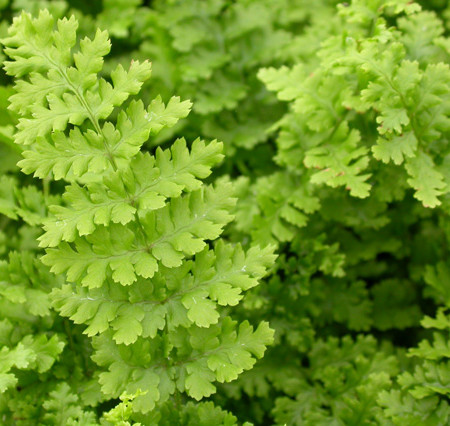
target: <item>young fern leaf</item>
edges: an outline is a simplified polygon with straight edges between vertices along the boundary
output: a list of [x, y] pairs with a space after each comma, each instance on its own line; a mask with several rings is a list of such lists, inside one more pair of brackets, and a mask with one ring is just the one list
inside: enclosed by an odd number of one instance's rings
[[[98, 30], [93, 40], [83, 39], [75, 53], [77, 21], [73, 17], [55, 22], [46, 10], [36, 18], [24, 13], [14, 21], [7, 38], [2, 41], [11, 60], [4, 65], [7, 73], [17, 78], [16, 94], [11, 97], [11, 108], [21, 115], [15, 142], [26, 146], [20, 165], [24, 172], [43, 178], [63, 179], [68, 182], [63, 198], [65, 205], [51, 206], [52, 216], [45, 222], [40, 244], [47, 251], [42, 260], [56, 274], [65, 273], [68, 284], [53, 290], [53, 304], [60, 314], [87, 326], [84, 333], [95, 338], [93, 359], [108, 371], [100, 374], [101, 391], [108, 397], [118, 397], [124, 392], [137, 395], [132, 409], [146, 413], [165, 402], [178, 390], [198, 400], [215, 392], [214, 382], [232, 381], [242, 372], [251, 368], [273, 338], [273, 332], [264, 321], [255, 329], [247, 322], [239, 324], [221, 312], [220, 306], [234, 306], [242, 299], [244, 291], [256, 286], [274, 260], [273, 247], [262, 249], [253, 246], [246, 252], [240, 247], [217, 242], [211, 249], [208, 243], [217, 239], [233, 217], [230, 212], [235, 202], [232, 184], [203, 185], [201, 180], [210, 175], [212, 167], [222, 160], [222, 144], [216, 141], [206, 144], [198, 138], [189, 149], [184, 139], [179, 139], [167, 150], [157, 149], [155, 156], [141, 152], [141, 147], [151, 135], [173, 125], [189, 112], [190, 104], [173, 97], [165, 107], [159, 96], [146, 109], [141, 101], [132, 100], [124, 105], [130, 95], [138, 94], [143, 82], [150, 77], [150, 63], [132, 62], [128, 71], [119, 66], [111, 74], [111, 83], [98, 76], [110, 47], [107, 33]], [[118, 114], [111, 115], [120, 106]]]

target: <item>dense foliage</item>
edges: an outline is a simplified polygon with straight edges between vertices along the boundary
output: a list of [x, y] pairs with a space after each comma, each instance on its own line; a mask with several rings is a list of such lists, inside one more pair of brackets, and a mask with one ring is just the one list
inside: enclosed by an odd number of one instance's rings
[[445, 425], [450, 423], [450, 142], [450, 3], [445, 0], [414, 2], [406, 0], [354, 0], [350, 2], [291, 0], [115, 0], [91, 1], [0, 0], [1, 71], [0, 104], [0, 423], [7, 425], [233, 425], [237, 424], [316, 425]]

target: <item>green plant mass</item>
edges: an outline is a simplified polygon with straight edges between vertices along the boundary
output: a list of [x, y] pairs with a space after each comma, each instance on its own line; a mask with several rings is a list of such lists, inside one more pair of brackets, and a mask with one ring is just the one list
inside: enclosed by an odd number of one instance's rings
[[444, 426], [450, 424], [450, 45], [450, 2], [441, 0], [415, 2], [407, 0], [150, 0], [57, 0], [0, 0], [0, 425], [13, 426], [119, 425], [214, 426], [220, 425], [331, 426]]

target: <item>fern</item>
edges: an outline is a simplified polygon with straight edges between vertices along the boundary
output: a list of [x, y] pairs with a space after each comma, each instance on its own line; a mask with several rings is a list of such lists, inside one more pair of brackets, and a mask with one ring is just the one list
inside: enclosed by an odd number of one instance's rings
[[[413, 52], [409, 34], [413, 25], [420, 25], [424, 19], [432, 26], [440, 26], [439, 22], [431, 13], [417, 14], [406, 26], [404, 17], [399, 27], [406, 33], [387, 31], [381, 17], [376, 20], [370, 37], [362, 37], [358, 27], [348, 34], [342, 45], [335, 36], [326, 41], [320, 55], [323, 63], [310, 74], [300, 65], [290, 69], [262, 69], [259, 75], [269, 88], [278, 92], [280, 99], [293, 101], [293, 114], [284, 119], [284, 132], [280, 137], [278, 159], [283, 164], [292, 162], [290, 155], [293, 149], [297, 150], [304, 167], [320, 169], [310, 173], [310, 181], [315, 184], [324, 183], [332, 187], [343, 186], [354, 196], [364, 198], [368, 196], [372, 185], [366, 182], [370, 175], [368, 167], [370, 162], [368, 144], [375, 158], [385, 163], [403, 164], [408, 175], [407, 183], [416, 190], [415, 197], [429, 208], [440, 204], [438, 197], [446, 192], [447, 184], [444, 176], [425, 147], [432, 141], [443, 137], [449, 126], [447, 117], [449, 73], [448, 66], [438, 61], [446, 56], [439, 48], [430, 47], [432, 54], [427, 51]], [[370, 109], [376, 111], [374, 122], [378, 125], [376, 134], [363, 145], [358, 128], [358, 113], [366, 112], [366, 118]], [[355, 7], [341, 8], [341, 16], [363, 21], [371, 14]], [[300, 126], [300, 134], [309, 141], [302, 147], [287, 141], [295, 137]], [[295, 114], [301, 114], [305, 119], [302, 127], [295, 123]], [[428, 40], [429, 45], [436, 43], [439, 32]], [[418, 6], [413, 4], [406, 11], [417, 11]], [[400, 12], [404, 7], [399, 3], [397, 7]], [[388, 2], [378, 10], [389, 6]]]
[[[145, 413], [166, 402], [176, 392], [182, 392], [198, 400], [216, 391], [213, 383], [234, 380], [242, 371], [250, 369], [272, 340], [272, 332], [264, 321], [255, 330], [246, 322], [238, 323], [227, 316], [219, 306], [236, 305], [245, 291], [257, 284], [273, 261], [272, 248], [243, 250], [220, 242], [208, 248], [209, 242], [217, 239], [232, 218], [230, 211], [234, 203], [231, 184], [203, 185], [201, 180], [211, 174], [211, 167], [222, 159], [220, 143], [196, 140], [189, 151], [184, 140], [180, 139], [167, 150], [158, 149], [155, 156], [139, 151], [149, 137], [188, 114], [190, 104], [174, 98], [165, 106], [158, 97], [146, 109], [140, 100], [125, 103], [131, 95], [136, 95], [150, 75], [150, 63], [133, 61], [127, 71], [120, 64], [111, 74], [111, 82], [98, 76], [110, 47], [107, 32], [98, 31], [93, 39], [84, 38], [76, 49], [77, 20], [73, 18], [55, 21], [47, 11], [42, 11], [36, 19], [25, 13], [15, 20], [3, 42], [10, 61], [5, 63], [6, 72], [16, 78], [15, 95], [11, 97], [11, 108], [20, 114], [16, 142], [24, 146], [24, 159], [19, 163], [24, 172], [43, 178], [63, 179], [69, 183], [63, 195], [64, 204], [50, 207], [52, 216], [46, 221], [40, 243], [47, 251], [42, 261], [58, 274], [65, 273], [68, 284], [52, 292], [55, 309], [76, 323], [88, 325], [84, 333], [95, 337], [93, 359], [106, 370], [99, 378], [104, 396], [116, 398], [124, 392], [133, 394], [140, 390], [133, 403], [134, 410]], [[116, 121], [112, 114], [119, 107]]]
[[[276, 132], [275, 172], [268, 167], [238, 181], [237, 223], [231, 237], [259, 242], [269, 241], [278, 245], [282, 254], [267, 287], [256, 289], [252, 298], [245, 302], [243, 314], [262, 319], [270, 317], [276, 332], [274, 345], [256, 369], [244, 374], [237, 383], [223, 386], [224, 400], [240, 401], [245, 395], [251, 400], [248, 417], [259, 423], [264, 422], [269, 407], [277, 424], [446, 424], [450, 412], [446, 398], [448, 390], [448, 320], [442, 311], [439, 320], [425, 319], [421, 326], [441, 329], [433, 334], [424, 333], [422, 342], [408, 353], [413, 359], [407, 359], [402, 348], [370, 349], [378, 352], [380, 364], [391, 363], [377, 371], [358, 367], [351, 371], [342, 363], [337, 375], [330, 370], [322, 376], [316, 366], [316, 349], [322, 345], [338, 357], [339, 349], [327, 338], [344, 335], [341, 345], [356, 348], [358, 354], [347, 358], [357, 362], [365, 358], [367, 353], [358, 342], [349, 343], [349, 336], [362, 331], [376, 333], [383, 342], [391, 340], [391, 330], [405, 330], [401, 341], [408, 347], [417, 343], [408, 339], [419, 326], [424, 312], [420, 303], [424, 277], [433, 287], [425, 296], [434, 300], [426, 306], [441, 306], [448, 298], [445, 260], [448, 256], [448, 175], [446, 171], [448, 151], [448, 54], [442, 34], [442, 23], [434, 13], [421, 11], [416, 2], [355, 0], [338, 6], [338, 12], [330, 20], [330, 32], [319, 32], [324, 37], [316, 57], [301, 58], [295, 65], [262, 68], [257, 75], [280, 100], [289, 104], [289, 111], [271, 129]], [[440, 261], [435, 268], [426, 266]]]
[[[316, 0], [313, 9], [307, 0], [179, 1], [0, 0], [0, 38], [5, 46], [0, 62], [10, 58], [0, 76], [0, 329], [0, 416], [2, 424], [177, 425], [304, 424], [444, 425], [449, 423], [449, 236], [448, 110], [449, 102], [449, 3], [441, 0]], [[279, 254], [274, 265], [273, 246]]]

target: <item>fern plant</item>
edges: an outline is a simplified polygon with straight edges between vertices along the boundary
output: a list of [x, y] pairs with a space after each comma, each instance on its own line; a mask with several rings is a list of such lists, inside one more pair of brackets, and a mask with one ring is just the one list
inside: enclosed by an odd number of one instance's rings
[[[444, 304], [442, 298], [424, 289], [426, 280], [447, 288], [446, 275], [431, 271], [442, 271], [448, 257], [448, 121], [449, 97], [448, 39], [441, 18], [412, 2], [356, 0], [339, 6], [329, 25], [334, 30], [324, 38], [316, 56], [302, 59], [295, 66], [260, 69], [259, 76], [281, 101], [289, 101], [289, 111], [273, 128], [277, 133], [276, 171], [254, 179], [242, 176], [238, 181], [237, 221], [231, 237], [261, 243], [277, 243], [282, 254], [268, 285], [260, 288], [244, 303], [242, 315], [270, 319], [276, 331], [275, 342], [260, 365], [234, 383], [221, 388], [223, 399], [232, 407], [247, 395], [251, 401], [248, 418], [262, 424], [268, 415], [277, 424], [423, 424], [438, 425], [448, 423], [448, 372], [443, 313], [432, 326], [430, 317], [422, 323], [427, 327], [442, 328], [434, 336], [420, 328], [420, 318]], [[361, 333], [373, 333], [378, 341], [362, 343]], [[318, 367], [317, 359], [326, 357], [325, 353], [333, 353], [333, 359]], [[418, 348], [407, 352], [404, 347], [413, 347], [424, 337]], [[340, 358], [340, 350], [349, 355]]]
[[[178, 1], [0, 0], [0, 35], [6, 48], [0, 59], [11, 58], [0, 75], [0, 331], [0, 424], [17, 425], [233, 425], [238, 424], [323, 425], [444, 425], [449, 423], [449, 282], [448, 65], [449, 1], [420, 1], [392, 0], [315, 1], [313, 9], [306, 0]], [[37, 19], [22, 13], [7, 33], [12, 17], [24, 10], [36, 16], [44, 8]], [[203, 142], [201, 138], [223, 139], [227, 159], [223, 162], [221, 142]], [[224, 176], [212, 183], [211, 169], [220, 164], [218, 172]], [[266, 322], [274, 328], [273, 343], [255, 365], [273, 335]], [[280, 253], [274, 266], [270, 244]], [[148, 59], [155, 61], [151, 80]], [[84, 37], [100, 28], [93, 40]]]
[[[244, 214], [247, 221], [238, 227], [242, 229], [250, 227], [258, 241], [290, 241], [295, 234], [295, 227], [302, 227], [307, 223], [305, 215], [318, 210], [321, 198], [327, 197], [324, 185], [333, 188], [344, 188], [354, 198], [368, 199], [372, 191], [378, 206], [367, 206], [369, 210], [383, 209], [384, 202], [402, 198], [403, 192], [412, 187], [415, 191], [415, 196], [425, 207], [434, 207], [441, 204], [439, 196], [447, 192], [445, 172], [446, 150], [435, 141], [443, 138], [449, 128], [448, 113], [448, 94], [449, 68], [442, 23], [430, 12], [418, 12], [419, 6], [414, 3], [377, 1], [369, 6], [362, 2], [340, 6], [336, 18], [340, 26], [339, 33], [324, 39], [322, 48], [314, 58], [291, 67], [260, 69], [259, 76], [269, 89], [277, 92], [279, 99], [290, 102], [291, 109], [276, 126], [280, 131], [277, 140], [278, 151], [274, 159], [283, 170], [250, 187], [248, 182], [243, 181], [241, 198], [245, 199], [251, 196], [254, 200], [242, 203], [242, 210], [247, 211], [247, 202], [253, 205], [254, 221]], [[398, 30], [386, 27], [386, 20], [403, 12], [409, 15], [398, 18]], [[428, 31], [417, 41], [413, 37], [420, 27]], [[283, 181], [283, 195], [268, 188], [280, 186]], [[397, 186], [388, 186], [391, 178], [397, 179]]]
[[146, 108], [141, 100], [129, 100], [130, 96], [138, 94], [144, 81], [150, 77], [151, 64], [132, 61], [127, 71], [120, 65], [112, 71], [110, 82], [98, 76], [110, 47], [107, 32], [98, 30], [93, 40], [86, 38], [77, 43], [77, 20], [73, 18], [55, 21], [47, 11], [41, 11], [36, 19], [25, 13], [15, 19], [3, 44], [11, 60], [5, 63], [5, 71], [16, 79], [10, 108], [20, 115], [15, 141], [23, 147], [23, 159], [19, 164], [24, 172], [43, 179], [62, 180], [68, 183], [63, 193], [63, 202], [50, 207], [51, 216], [44, 223], [44, 233], [38, 240], [46, 252], [41, 261], [57, 274], [64, 274], [67, 284], [54, 288], [51, 297], [59, 314], [85, 326], [84, 333], [92, 338], [93, 360], [104, 369], [99, 375], [102, 393], [108, 398], [116, 398], [125, 393], [134, 395], [133, 411], [153, 416], [163, 404], [176, 403], [184, 395], [199, 400], [216, 392], [214, 383], [234, 380], [242, 372], [251, 368], [272, 341], [272, 330], [262, 321], [255, 330], [247, 320], [239, 323], [231, 318], [224, 307], [238, 304], [246, 290], [256, 286], [274, 260], [273, 247], [244, 249], [239, 245], [231, 245], [217, 239], [232, 218], [230, 211], [235, 201], [231, 184], [223, 180], [215, 184], [203, 185], [202, 180], [210, 175], [212, 167], [222, 160], [222, 143], [195, 140], [189, 150], [184, 139], [178, 139], [168, 150], [157, 149], [155, 156], [141, 150], [142, 144], [165, 127], [169, 127], [188, 114], [191, 104], [174, 97], [166, 105], [157, 97]]

